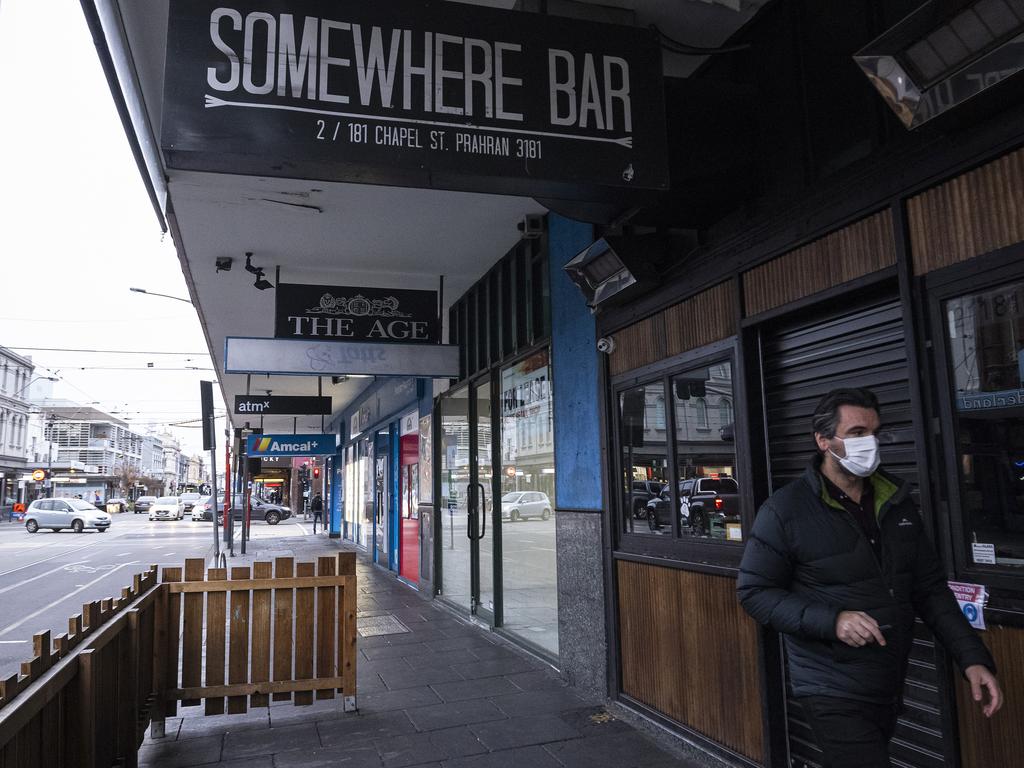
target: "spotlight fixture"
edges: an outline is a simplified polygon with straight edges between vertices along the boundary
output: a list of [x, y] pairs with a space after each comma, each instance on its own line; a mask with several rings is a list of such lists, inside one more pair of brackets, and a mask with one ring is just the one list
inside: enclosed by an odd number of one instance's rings
[[584, 295], [588, 306], [593, 309], [615, 297], [635, 285], [640, 284], [639, 289], [649, 288], [663, 276], [662, 266], [667, 262], [667, 248], [664, 239], [657, 235], [623, 236], [606, 235], [582, 251], [562, 268]]
[[265, 269], [258, 267], [254, 267], [251, 262], [252, 252], [246, 252], [246, 259], [245, 270], [257, 276], [253, 285], [259, 290], [266, 290], [275, 286], [265, 279]]

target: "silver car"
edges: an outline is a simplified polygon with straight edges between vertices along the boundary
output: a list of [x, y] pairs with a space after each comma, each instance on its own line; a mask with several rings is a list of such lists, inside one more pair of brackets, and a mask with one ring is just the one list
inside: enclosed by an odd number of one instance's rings
[[31, 503], [25, 515], [25, 523], [27, 531], [34, 534], [41, 528], [48, 528], [54, 531], [70, 528], [78, 534], [87, 529], [94, 529], [104, 533], [111, 524], [110, 516], [93, 505], [81, 499], [38, 499]]
[[501, 497], [501, 512], [502, 518], [513, 522], [531, 517], [539, 517], [543, 520], [549, 520], [552, 510], [550, 499], [545, 493], [532, 491], [524, 492], [510, 492]]

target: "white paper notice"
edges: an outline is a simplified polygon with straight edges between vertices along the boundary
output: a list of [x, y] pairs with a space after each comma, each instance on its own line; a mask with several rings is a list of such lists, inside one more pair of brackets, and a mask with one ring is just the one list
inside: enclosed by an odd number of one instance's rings
[[974, 563], [979, 564], [996, 564], [995, 551], [994, 544], [986, 543], [972, 543], [972, 558]]

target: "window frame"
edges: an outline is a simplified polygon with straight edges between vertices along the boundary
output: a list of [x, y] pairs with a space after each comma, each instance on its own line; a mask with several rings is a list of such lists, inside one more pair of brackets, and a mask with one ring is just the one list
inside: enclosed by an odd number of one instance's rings
[[[752, 499], [748, 453], [745, 443], [747, 415], [737, 404], [744, 402], [745, 394], [739, 362], [738, 338], [734, 336], [619, 375], [608, 378], [611, 412], [610, 490], [609, 501], [613, 554], [615, 558], [656, 558], [700, 569], [737, 570], [753, 523]], [[669, 408], [666, 401], [666, 429], [667, 458], [669, 465], [668, 480], [672, 497], [672, 509], [679, 509], [678, 459], [676, 441], [674, 396], [671, 380], [682, 373], [727, 362], [731, 367], [733, 385], [732, 398], [734, 424], [734, 448], [743, 540], [739, 542], [708, 538], [684, 537], [680, 535], [678, 515], [674, 515], [672, 536], [656, 536], [627, 532], [622, 524], [625, 519], [620, 484], [623, 475], [619, 404], [621, 393], [637, 387], [660, 382], [667, 398], [673, 399], [673, 407]]]
[[1024, 281], [1024, 244], [1019, 243], [972, 260], [929, 273], [923, 280], [929, 324], [929, 341], [932, 347], [936, 401], [937, 424], [931, 435], [934, 453], [949, 471], [936, 474], [945, 478], [935, 481], [935, 491], [948, 516], [949, 543], [953, 558], [952, 568], [957, 577], [968, 581], [1011, 590], [1018, 593], [1024, 592], [1024, 569], [1013, 570], [1004, 566], [976, 565], [969, 554], [962, 502], [963, 486], [959, 463], [960, 427], [954, 407], [956, 395], [947, 343], [948, 337], [943, 307], [946, 301], [996, 288], [1007, 283]]

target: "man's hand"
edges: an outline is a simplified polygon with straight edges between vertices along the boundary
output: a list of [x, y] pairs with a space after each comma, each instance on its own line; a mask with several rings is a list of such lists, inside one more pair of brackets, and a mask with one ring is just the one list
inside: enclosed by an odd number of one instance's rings
[[884, 647], [886, 642], [883, 634], [874, 618], [861, 611], [841, 611], [837, 618], [835, 630], [838, 639], [850, 646], [859, 647], [875, 642]]
[[989, 701], [982, 706], [982, 713], [987, 717], [992, 717], [1002, 706], [1004, 698], [996, 678], [988, 668], [979, 664], [968, 666], [964, 671], [964, 675], [970, 683], [972, 696], [975, 702], [983, 702], [983, 689], [987, 689]]

